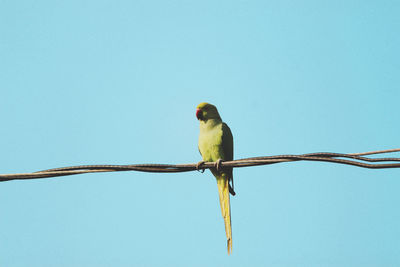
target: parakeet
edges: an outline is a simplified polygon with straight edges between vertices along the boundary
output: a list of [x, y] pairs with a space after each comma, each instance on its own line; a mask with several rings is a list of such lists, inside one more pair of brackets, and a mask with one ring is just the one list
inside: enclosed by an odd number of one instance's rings
[[235, 195], [233, 188], [233, 183], [232, 168], [224, 168], [220, 170], [219, 165], [222, 160], [229, 161], [233, 160], [233, 137], [230, 128], [222, 121], [217, 109], [214, 105], [207, 103], [200, 103], [197, 107], [196, 116], [200, 123], [200, 130], [198, 147], [204, 161], [199, 163], [200, 164], [204, 162], [217, 162], [216, 168], [210, 169], [217, 181], [220, 202], [222, 214], [224, 220], [227, 239], [227, 246], [228, 254], [230, 254], [232, 250], [232, 235], [231, 224], [230, 201], [230, 194]]

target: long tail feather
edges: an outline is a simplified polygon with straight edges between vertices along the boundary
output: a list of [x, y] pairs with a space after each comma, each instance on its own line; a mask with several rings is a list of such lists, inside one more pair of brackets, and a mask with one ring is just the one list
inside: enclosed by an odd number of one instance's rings
[[226, 177], [219, 177], [221, 178], [217, 178], [217, 182], [219, 194], [221, 209], [222, 214], [224, 221], [227, 240], [227, 246], [228, 254], [231, 254], [232, 250], [232, 239], [231, 220], [230, 205], [229, 184], [229, 179]]

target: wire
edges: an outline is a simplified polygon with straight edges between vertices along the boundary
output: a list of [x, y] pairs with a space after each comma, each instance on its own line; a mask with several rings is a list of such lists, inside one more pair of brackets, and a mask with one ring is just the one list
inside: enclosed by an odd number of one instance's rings
[[[365, 156], [370, 155], [383, 154], [387, 153], [400, 152], [400, 149], [393, 149], [349, 154], [324, 152], [312, 153], [297, 155], [284, 155], [270, 156], [246, 158], [237, 160], [221, 162], [221, 168], [247, 167], [280, 163], [286, 162], [307, 161], [313, 161], [328, 162], [348, 165], [371, 169], [400, 168], [400, 158], [370, 158]], [[45, 178], [73, 175], [88, 173], [110, 172], [123, 171], [138, 171], [143, 172], [166, 173], [186, 172], [191, 171], [208, 169], [217, 167], [215, 162], [206, 162], [200, 166], [196, 163], [192, 164], [143, 164], [121, 165], [87, 165], [64, 167], [51, 169], [30, 173], [4, 174], [0, 174], [0, 182], [12, 180], [19, 180]], [[381, 162], [379, 163], [368, 163], [370, 162]]]

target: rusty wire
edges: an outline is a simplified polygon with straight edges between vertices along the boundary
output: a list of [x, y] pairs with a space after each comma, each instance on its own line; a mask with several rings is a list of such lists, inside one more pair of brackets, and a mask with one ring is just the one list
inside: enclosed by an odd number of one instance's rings
[[[295, 155], [284, 155], [257, 157], [247, 158], [230, 161], [225, 161], [220, 164], [221, 168], [228, 167], [246, 167], [273, 164], [286, 162], [305, 161], [316, 161], [343, 164], [372, 169], [395, 168], [400, 168], [400, 158], [370, 158], [365, 156], [388, 153], [400, 152], [400, 149], [384, 150], [349, 154], [324, 152]], [[121, 165], [87, 165], [64, 167], [51, 169], [30, 173], [4, 174], [0, 174], [0, 182], [12, 180], [19, 180], [45, 178], [90, 173], [126, 171], [154, 172], [157, 173], [168, 173], [185, 172], [198, 170], [197, 162], [192, 164], [143, 164]], [[215, 162], [207, 162], [201, 165], [200, 169], [204, 169], [215, 168]], [[380, 162], [378, 163], [370, 163], [372, 162]]]

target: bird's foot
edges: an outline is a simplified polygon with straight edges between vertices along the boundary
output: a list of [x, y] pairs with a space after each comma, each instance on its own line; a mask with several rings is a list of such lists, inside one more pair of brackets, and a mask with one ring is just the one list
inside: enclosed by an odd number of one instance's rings
[[218, 159], [215, 163], [215, 169], [219, 172], [221, 169], [221, 165], [222, 159]]
[[205, 169], [203, 168], [204, 169], [200, 169], [203, 164], [204, 166], [205, 162], [206, 161], [202, 161], [198, 162], [196, 166], [196, 170], [202, 173], [204, 173]]

